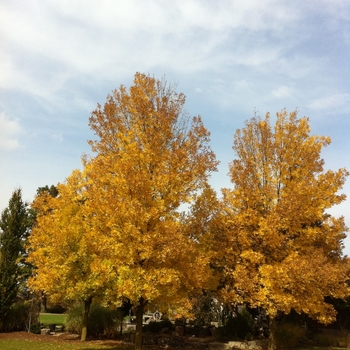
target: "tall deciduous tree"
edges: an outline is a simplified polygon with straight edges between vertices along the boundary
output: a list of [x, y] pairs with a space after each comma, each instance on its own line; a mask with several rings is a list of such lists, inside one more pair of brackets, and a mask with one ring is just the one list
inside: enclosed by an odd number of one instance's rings
[[22, 199], [22, 194], [21, 189], [16, 189], [13, 193], [9, 201], [9, 205], [2, 213], [0, 221], [0, 329], [2, 329], [11, 306], [14, 304], [23, 278], [25, 278], [26, 271], [23, 259], [25, 253], [24, 244], [30, 231], [32, 224], [32, 218], [27, 204]]
[[187, 306], [186, 292], [201, 285], [206, 278], [207, 258], [199, 253], [196, 240], [186, 234], [179, 216], [179, 208], [181, 204], [191, 202], [206, 185], [209, 174], [216, 169], [217, 162], [209, 146], [209, 133], [203, 124], [199, 116], [191, 118], [184, 110], [185, 96], [175, 92], [172, 86], [146, 75], [137, 73], [132, 86], [128, 89], [122, 86], [108, 97], [104, 106], [100, 106], [91, 114], [90, 127], [96, 132], [97, 140], [90, 142], [93, 151], [97, 153], [97, 157], [85, 163], [90, 178], [89, 199], [95, 234], [103, 236], [117, 275], [116, 294], [119, 298], [128, 298], [137, 308], [137, 324], [135, 348], [140, 350], [142, 343], [142, 319], [144, 307], [153, 305], [157, 307], [167, 304]]
[[86, 180], [80, 171], [74, 170], [64, 184], [58, 184], [52, 192], [47, 188], [40, 190], [32, 205], [37, 213], [36, 223], [29, 238], [29, 246], [30, 250], [28, 261], [36, 266], [35, 274], [29, 281], [29, 286], [34, 290], [42, 292], [49, 296], [52, 301], [63, 301], [69, 303], [80, 301], [84, 303], [84, 310], [81, 339], [86, 341], [87, 329], [87, 321], [91, 303], [93, 298], [104, 299], [100, 296], [110, 287], [110, 281], [115, 279], [115, 275], [111, 267], [104, 258], [103, 254], [99, 254], [100, 244], [99, 236], [94, 234], [90, 229], [91, 223], [85, 213], [86, 207]]
[[289, 113], [285, 110], [277, 114], [277, 119], [273, 130], [269, 114], [263, 119], [257, 117], [247, 122], [245, 128], [236, 131], [233, 148], [237, 156], [230, 165], [230, 175], [234, 188], [224, 190], [224, 209], [220, 217], [216, 218], [218, 242], [222, 249], [216, 260], [218, 264], [224, 267], [224, 279], [225, 287], [222, 291], [222, 295], [228, 302], [247, 303], [251, 306], [264, 308], [270, 319], [270, 349], [274, 348], [273, 332], [274, 320], [278, 312], [288, 313], [293, 309], [300, 313], [304, 313], [325, 323], [332, 321], [335, 315], [333, 307], [325, 302], [326, 296], [343, 298], [350, 293], [346, 281], [349, 275], [347, 259], [342, 257], [342, 243], [347, 229], [342, 218], [336, 218], [327, 213], [327, 209], [344, 201], [345, 195], [339, 193], [349, 172], [344, 169], [324, 171], [324, 162], [320, 156], [322, 147], [330, 145], [330, 137], [311, 136], [309, 123], [307, 118], [298, 119], [296, 112]]

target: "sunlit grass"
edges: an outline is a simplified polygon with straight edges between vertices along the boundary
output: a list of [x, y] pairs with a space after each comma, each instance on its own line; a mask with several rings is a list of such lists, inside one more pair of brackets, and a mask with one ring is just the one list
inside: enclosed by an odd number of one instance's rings
[[53, 314], [41, 313], [39, 317], [39, 322], [46, 326], [50, 324], [61, 325], [65, 325], [67, 315], [65, 314]]

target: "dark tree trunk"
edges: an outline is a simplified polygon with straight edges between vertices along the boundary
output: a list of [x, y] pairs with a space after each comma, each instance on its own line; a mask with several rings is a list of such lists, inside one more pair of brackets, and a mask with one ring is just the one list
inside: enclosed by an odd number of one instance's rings
[[276, 327], [276, 322], [275, 318], [271, 317], [269, 317], [269, 329], [268, 346], [268, 350], [276, 350], [276, 341], [275, 337]]
[[47, 298], [43, 293], [42, 291], [42, 309], [44, 313], [47, 313]]
[[143, 315], [145, 303], [145, 302], [142, 296], [139, 300], [139, 303], [136, 308], [136, 325], [135, 344], [135, 350], [141, 350], [142, 348], [142, 333], [143, 319]]
[[91, 297], [84, 301], [84, 309], [82, 326], [81, 339], [81, 341], [85, 341], [87, 336], [87, 329], [88, 319], [90, 308], [92, 301], [92, 297]]

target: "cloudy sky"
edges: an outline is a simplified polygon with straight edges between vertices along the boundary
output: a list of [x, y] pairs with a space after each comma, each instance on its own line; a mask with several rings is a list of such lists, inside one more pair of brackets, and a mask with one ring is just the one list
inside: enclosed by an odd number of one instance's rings
[[[177, 83], [177, 90], [185, 93], [187, 97], [186, 109], [193, 115], [201, 115], [206, 126], [211, 131], [212, 147], [221, 163], [218, 173], [212, 177], [212, 184], [218, 191], [223, 187], [229, 187], [228, 164], [233, 158], [232, 143], [235, 130], [244, 126], [244, 121], [251, 118], [256, 110], [262, 117], [268, 110], [272, 115], [284, 108], [291, 111], [298, 108], [300, 117], [309, 116], [313, 134], [332, 136], [332, 143], [323, 153], [327, 169], [350, 168], [350, 71], [350, 0], [182, 0], [98, 0], [1, 0], [0, 8], [0, 211], [5, 208], [13, 190], [20, 186], [25, 200], [31, 201], [38, 187], [63, 182], [73, 169], [79, 168], [81, 155], [90, 151], [86, 141], [94, 136], [88, 126], [88, 117], [98, 102], [104, 103], [106, 95], [121, 84], [129, 86], [136, 71], [161, 78], [165, 75], [169, 82]], [[350, 199], [331, 210], [333, 214], [345, 216], [350, 227]], [[350, 239], [346, 239], [345, 253], [350, 255]], [[350, 178], [343, 191], [350, 197]]]

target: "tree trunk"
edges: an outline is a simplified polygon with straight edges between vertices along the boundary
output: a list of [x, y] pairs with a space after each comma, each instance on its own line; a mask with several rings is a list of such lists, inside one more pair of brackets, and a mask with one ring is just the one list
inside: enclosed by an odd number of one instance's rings
[[87, 333], [87, 329], [88, 319], [90, 308], [92, 301], [92, 297], [91, 297], [84, 301], [84, 309], [82, 326], [81, 339], [81, 341], [85, 341], [86, 339]]
[[135, 350], [141, 350], [142, 348], [142, 334], [143, 318], [143, 314], [145, 303], [145, 302], [142, 296], [139, 300], [139, 303], [136, 308], [136, 325], [135, 344]]
[[276, 325], [276, 321], [274, 317], [269, 317], [269, 329], [268, 346], [268, 350], [276, 350], [276, 341], [275, 337]]

